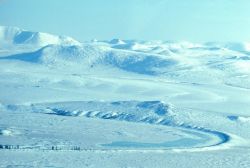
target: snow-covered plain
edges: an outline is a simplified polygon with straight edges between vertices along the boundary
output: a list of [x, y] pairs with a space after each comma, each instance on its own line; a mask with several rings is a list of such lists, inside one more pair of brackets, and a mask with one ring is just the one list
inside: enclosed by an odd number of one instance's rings
[[198, 44], [185, 42], [120, 40], [116, 39], [109, 41], [94, 41], [81, 43], [69, 37], [53, 35], [45, 33], [25, 31], [18, 28], [1, 26], [0, 32], [0, 167], [171, 167], [250, 167], [250, 49], [248, 43], [217, 43], [213, 42]]

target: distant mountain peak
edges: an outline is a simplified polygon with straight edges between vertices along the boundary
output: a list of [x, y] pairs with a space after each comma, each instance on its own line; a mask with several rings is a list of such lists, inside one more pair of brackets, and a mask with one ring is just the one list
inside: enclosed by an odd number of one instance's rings
[[125, 44], [125, 42], [123, 40], [119, 39], [113, 39], [108, 43], [113, 44]]
[[68, 44], [77, 45], [81, 43], [77, 41], [70, 37], [64, 36], [53, 35], [48, 33], [40, 32], [36, 32], [24, 30], [16, 27], [0, 26], [0, 44], [11, 44], [16, 45], [21, 44], [25, 44], [37, 46], [45, 46], [51, 44]]

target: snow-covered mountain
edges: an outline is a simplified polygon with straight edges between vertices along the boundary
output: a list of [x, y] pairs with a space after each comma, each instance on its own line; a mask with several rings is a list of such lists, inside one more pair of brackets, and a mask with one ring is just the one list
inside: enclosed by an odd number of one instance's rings
[[37, 46], [45, 46], [51, 44], [74, 44], [76, 45], [80, 43], [72, 38], [64, 36], [59, 36], [41, 32], [34, 32], [25, 30], [15, 27], [0, 26], [0, 44], [11, 44], [15, 45], [26, 44]]
[[156, 75], [173, 73], [176, 76], [182, 76], [191, 70], [196, 71], [201, 71], [205, 74], [209, 72], [224, 74], [225, 71], [231, 74], [236, 74], [239, 72], [249, 72], [249, 64], [250, 56], [247, 43], [200, 43], [181, 42], [147, 41], [142, 41], [114, 39], [110, 41], [99, 41], [80, 43], [69, 37], [57, 36], [45, 33], [25, 31], [14, 27], [0, 27], [0, 41], [3, 45], [7, 43], [13, 46], [26, 45], [33, 46], [31, 50], [24, 51], [19, 49], [17, 53], [13, 52], [16, 49], [9, 48], [10, 53], [8, 55], [8, 47], [3, 48], [7, 54], [2, 53], [1, 59], [14, 59], [33, 63], [37, 63], [47, 65], [51, 65], [55, 67], [66, 66], [68, 65], [89, 68], [104, 66], [107, 68], [114, 68], [129, 72], [150, 75]]
[[[248, 43], [237, 43], [233, 42], [223, 43], [214, 42], [202, 43], [180, 42], [158, 41], [142, 41], [114, 39], [110, 41], [97, 41], [81, 43], [69, 37], [52, 35], [45, 33], [27, 31], [13, 27], [2, 27], [0, 29], [0, 42], [1, 46], [0, 53], [0, 60], [17, 60], [32, 63], [51, 66], [55, 68], [69, 66], [65, 68], [79, 67], [90, 70], [97, 68], [102, 69], [105, 71], [111, 68], [127, 72], [148, 75], [158, 75], [173, 76], [179, 80], [188, 81], [191, 79], [195, 80], [202, 77], [206, 80], [210, 80], [216, 78], [223, 82], [228, 81], [229, 78], [233, 78], [250, 73], [250, 56]], [[245, 78], [240, 80], [244, 87], [248, 80]], [[18, 46], [29, 46], [27, 50]], [[235, 81], [239, 83], [237, 77]], [[233, 82], [230, 79], [230, 84]]]

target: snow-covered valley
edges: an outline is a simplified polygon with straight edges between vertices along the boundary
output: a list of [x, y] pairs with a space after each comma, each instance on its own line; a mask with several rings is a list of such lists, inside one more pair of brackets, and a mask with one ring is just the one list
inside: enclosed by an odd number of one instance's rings
[[210, 42], [201, 44], [186, 42], [151, 41], [122, 40], [79, 42], [69, 37], [53, 35], [46, 33], [32, 32], [13, 27], [2, 27], [0, 29], [0, 153], [0, 167], [239, 167], [250, 167], [250, 48], [248, 43], [222, 43]]

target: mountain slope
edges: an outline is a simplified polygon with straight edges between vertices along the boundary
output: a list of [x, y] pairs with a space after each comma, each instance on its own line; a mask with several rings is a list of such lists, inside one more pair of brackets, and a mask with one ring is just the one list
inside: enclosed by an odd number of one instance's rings
[[106, 47], [102, 47], [88, 44], [84, 45], [49, 45], [42, 48], [34, 52], [18, 54], [0, 58], [3, 59], [13, 59], [48, 65], [69, 65], [87, 67], [105, 66], [117, 68], [128, 71], [133, 72], [144, 74], [154, 74], [161, 70], [165, 70], [177, 64], [178, 62], [172, 58], [164, 57], [159, 55], [149, 54], [131, 51], [119, 50]]

